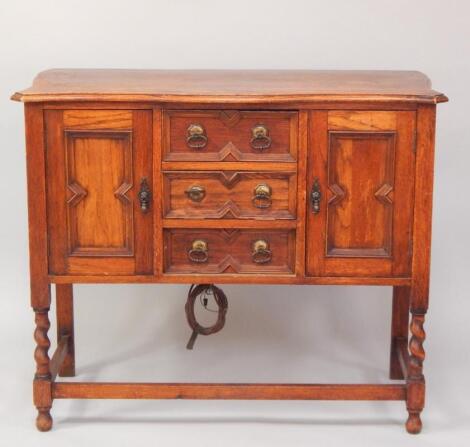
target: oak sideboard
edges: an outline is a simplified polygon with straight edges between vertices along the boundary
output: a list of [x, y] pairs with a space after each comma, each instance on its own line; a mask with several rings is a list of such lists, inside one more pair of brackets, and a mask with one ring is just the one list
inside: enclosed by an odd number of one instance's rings
[[[51, 408], [54, 399], [140, 398], [151, 399], [263, 399], [400, 400], [406, 401], [408, 433], [419, 433], [425, 395], [423, 325], [428, 306], [435, 122], [436, 105], [448, 99], [432, 89], [429, 79], [423, 73], [408, 71], [210, 71], [53, 69], [38, 74], [31, 88], [14, 94], [12, 99], [25, 102], [30, 259], [31, 303], [35, 313], [36, 371], [33, 384], [38, 429], [45, 432], [52, 427]], [[73, 283], [126, 283], [364, 285], [393, 286], [393, 309], [391, 327], [390, 382], [378, 384], [170, 383], [100, 383], [59, 381], [56, 376], [75, 376]], [[56, 351], [49, 355], [50, 284], [55, 284], [58, 340]]]

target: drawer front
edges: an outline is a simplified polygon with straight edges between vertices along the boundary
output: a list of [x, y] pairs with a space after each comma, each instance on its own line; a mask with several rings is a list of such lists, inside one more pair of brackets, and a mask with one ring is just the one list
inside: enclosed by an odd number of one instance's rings
[[294, 274], [295, 246], [295, 230], [249, 230], [227, 229], [166, 229], [164, 235], [165, 273], [189, 273], [200, 274], [204, 273], [219, 274], [225, 273], [270, 274]]
[[164, 175], [164, 217], [169, 218], [185, 218], [194, 219], [201, 218], [220, 219], [224, 218], [259, 219], [296, 219], [296, 173], [284, 173], [268, 172], [264, 173], [217, 171], [193, 172], [167, 171]]
[[164, 148], [163, 159], [167, 161], [268, 161], [291, 162], [296, 160], [297, 149], [298, 113], [281, 111], [268, 112], [225, 110], [209, 111], [167, 111], [165, 115]]

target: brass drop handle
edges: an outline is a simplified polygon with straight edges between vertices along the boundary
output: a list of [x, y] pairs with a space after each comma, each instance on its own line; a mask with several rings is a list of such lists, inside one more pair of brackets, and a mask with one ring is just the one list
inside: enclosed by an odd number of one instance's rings
[[259, 184], [255, 187], [254, 192], [252, 199], [252, 202], [255, 207], [263, 209], [268, 208], [272, 205], [272, 201], [271, 194], [272, 196], [272, 191], [271, 187], [267, 184]]
[[141, 181], [140, 185], [140, 189], [138, 193], [138, 198], [142, 212], [146, 213], [149, 209], [150, 207], [151, 197], [151, 193], [147, 178], [145, 176]]
[[199, 263], [203, 263], [207, 262], [208, 258], [208, 246], [207, 242], [203, 240], [197, 239], [192, 242], [192, 248], [188, 252], [188, 257], [191, 262]]
[[190, 188], [186, 191], [184, 192], [187, 194], [188, 198], [194, 202], [199, 202], [203, 200], [206, 194], [205, 189], [205, 188], [201, 186], [195, 185]]
[[312, 212], [317, 215], [320, 211], [320, 203], [322, 195], [318, 178], [316, 178], [315, 177], [310, 196], [312, 207]]
[[272, 259], [272, 253], [269, 247], [269, 243], [265, 240], [260, 239], [253, 243], [252, 259], [254, 263], [261, 264], [269, 263]]
[[265, 125], [259, 124], [252, 128], [251, 147], [258, 151], [262, 151], [268, 149], [271, 145], [272, 140], [269, 136], [269, 130]]
[[187, 144], [190, 148], [197, 149], [201, 149], [205, 147], [208, 141], [205, 130], [203, 126], [199, 124], [190, 124], [187, 130]]

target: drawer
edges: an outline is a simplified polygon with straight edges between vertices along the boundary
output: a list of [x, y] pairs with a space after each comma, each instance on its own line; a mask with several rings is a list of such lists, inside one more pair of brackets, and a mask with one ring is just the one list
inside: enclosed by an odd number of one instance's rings
[[220, 219], [224, 218], [257, 219], [296, 219], [296, 173], [267, 172], [261, 173], [256, 172], [202, 171], [166, 171], [163, 176], [164, 216], [168, 218], [201, 218]]
[[193, 273], [197, 274], [208, 273], [249, 273], [290, 274], [294, 273], [295, 245], [295, 230], [271, 230], [207, 229], [165, 229], [164, 234], [164, 243], [165, 273]]
[[163, 160], [168, 161], [268, 161], [291, 162], [296, 161], [297, 147], [298, 119], [298, 112], [272, 111], [268, 112], [225, 110], [207, 111], [167, 111], [165, 115], [164, 146]]

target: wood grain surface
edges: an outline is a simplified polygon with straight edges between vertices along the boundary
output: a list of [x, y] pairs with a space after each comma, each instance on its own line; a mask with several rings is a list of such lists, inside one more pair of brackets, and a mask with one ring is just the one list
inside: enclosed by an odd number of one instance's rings
[[[417, 433], [422, 429], [421, 413], [425, 404], [424, 351], [425, 332], [424, 325], [429, 299], [434, 145], [436, 104], [448, 99], [432, 89], [429, 79], [420, 72], [378, 71], [268, 71], [88, 70], [54, 69], [39, 74], [30, 88], [12, 96], [25, 103], [30, 255], [31, 303], [35, 313], [36, 370], [33, 389], [39, 431], [52, 429], [51, 406], [56, 398], [231, 399], [406, 400], [408, 433]], [[215, 283], [226, 284], [380, 285], [393, 287], [389, 378], [402, 381], [394, 384], [314, 384], [120, 383], [56, 382], [56, 376], [75, 376], [75, 343], [73, 305], [73, 283]], [[49, 355], [50, 283], [56, 283], [57, 348]]]
[[440, 93], [432, 90], [430, 81], [424, 74], [414, 71], [324, 71], [302, 70], [143, 70], [103, 69], [52, 69], [41, 73], [36, 77], [31, 88], [15, 93], [12, 98], [21, 101], [63, 101], [68, 100], [113, 101], [210, 102], [233, 102], [312, 101], [320, 100], [337, 101], [382, 100], [391, 102], [406, 101], [430, 103], [446, 102], [447, 98]]

